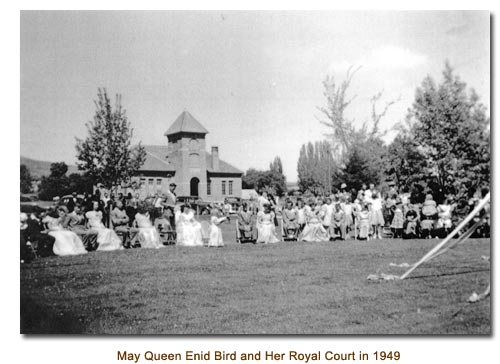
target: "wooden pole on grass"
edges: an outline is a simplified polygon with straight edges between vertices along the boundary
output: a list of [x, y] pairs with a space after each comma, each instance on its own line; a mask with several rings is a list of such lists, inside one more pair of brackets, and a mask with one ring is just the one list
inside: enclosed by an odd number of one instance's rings
[[471, 220], [483, 209], [486, 204], [490, 199], [490, 193], [488, 193], [479, 203], [473, 211], [452, 231], [443, 241], [438, 244], [425, 255], [407, 271], [400, 277], [401, 280], [404, 279], [419, 266], [428, 260], [428, 258], [435, 254], [442, 247], [447, 243]]

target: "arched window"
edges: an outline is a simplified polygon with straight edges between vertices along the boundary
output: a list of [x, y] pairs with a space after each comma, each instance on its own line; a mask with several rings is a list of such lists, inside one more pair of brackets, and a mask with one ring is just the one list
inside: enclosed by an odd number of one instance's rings
[[199, 154], [197, 153], [190, 153], [189, 158], [189, 165], [190, 167], [194, 167], [196, 168], [200, 166]]
[[191, 138], [189, 142], [189, 149], [193, 151], [195, 151], [199, 149], [199, 141], [197, 139]]

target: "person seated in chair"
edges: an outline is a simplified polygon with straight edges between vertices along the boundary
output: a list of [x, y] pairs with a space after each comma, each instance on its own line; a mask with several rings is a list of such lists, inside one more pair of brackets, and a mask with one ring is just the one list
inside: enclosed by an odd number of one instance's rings
[[238, 227], [240, 235], [243, 239], [249, 240], [253, 240], [255, 237], [254, 228], [252, 222], [252, 214], [248, 211], [248, 207], [247, 203], [243, 203], [241, 209], [238, 213]]
[[97, 234], [97, 241], [98, 245], [96, 250], [101, 251], [107, 251], [114, 250], [123, 249], [122, 241], [112, 229], [106, 228], [102, 221], [103, 217], [103, 213], [99, 209], [99, 203], [96, 201], [94, 201], [92, 207], [94, 208], [86, 213], [87, 223], [89, 229]]
[[53, 256], [53, 246], [55, 242], [55, 238], [52, 236], [44, 232], [45, 228], [41, 221], [46, 215], [46, 213], [40, 214], [40, 219], [34, 214], [30, 215], [26, 222], [27, 226], [28, 227], [24, 230], [24, 234], [27, 241], [30, 241], [34, 249], [36, 249], [38, 256], [43, 257]]
[[115, 203], [115, 208], [111, 212], [110, 216], [113, 227], [118, 236], [122, 236], [122, 245], [127, 248], [130, 247], [130, 237], [129, 218], [124, 208], [122, 200], [118, 199]]
[[418, 230], [418, 212], [413, 209], [409, 209], [407, 213], [406, 212], [405, 222], [403, 227], [403, 231], [402, 235], [403, 239], [415, 239], [419, 237]]
[[424, 202], [422, 208], [422, 219], [420, 224], [421, 232], [421, 238], [427, 238], [431, 239], [434, 232], [435, 225], [435, 221], [437, 218], [437, 210], [436, 203], [433, 198], [432, 194], [427, 194]]

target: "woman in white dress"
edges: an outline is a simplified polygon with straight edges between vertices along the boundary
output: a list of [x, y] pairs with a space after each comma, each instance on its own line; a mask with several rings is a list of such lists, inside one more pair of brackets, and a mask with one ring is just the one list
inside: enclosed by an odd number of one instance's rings
[[135, 216], [134, 225], [138, 231], [137, 238], [140, 244], [141, 248], [151, 248], [156, 249], [164, 247], [161, 241], [160, 236], [157, 230], [152, 223], [149, 214], [142, 205], [140, 206]]
[[262, 207], [265, 209], [257, 214], [257, 231], [258, 235], [257, 239], [257, 243], [262, 243], [266, 244], [271, 243], [276, 243], [280, 241], [276, 234], [274, 222], [274, 214], [271, 210], [269, 204], [266, 204]]
[[180, 210], [184, 210], [179, 216], [178, 221], [177, 228], [180, 229], [181, 233], [178, 232], [178, 245], [183, 246], [203, 246], [203, 236], [201, 224], [195, 220], [194, 215], [194, 211], [185, 206]]
[[224, 247], [222, 231], [219, 225], [228, 218], [224, 217], [220, 217], [220, 213], [218, 211], [214, 210], [211, 217], [211, 223], [209, 229], [209, 234], [208, 247]]
[[311, 209], [306, 210], [306, 224], [303, 231], [300, 239], [299, 240], [307, 242], [313, 242], [328, 241], [329, 237], [328, 233], [323, 226], [321, 220], [313, 209], [314, 208], [309, 208]]
[[77, 234], [71, 231], [63, 229], [61, 222], [64, 218], [67, 212], [66, 206], [60, 206], [57, 211], [60, 218], [55, 218], [47, 216], [41, 221], [46, 224], [49, 231], [48, 234], [55, 238], [53, 249], [54, 254], [60, 256], [87, 254], [87, 251], [84, 246], [82, 241]]
[[93, 203], [93, 210], [89, 211], [85, 215], [87, 219], [87, 227], [91, 230], [97, 232], [97, 240], [98, 246], [97, 251], [107, 251], [118, 250], [123, 249], [122, 241], [114, 231], [105, 227], [102, 221], [102, 212], [98, 210], [100, 204], [95, 200]]

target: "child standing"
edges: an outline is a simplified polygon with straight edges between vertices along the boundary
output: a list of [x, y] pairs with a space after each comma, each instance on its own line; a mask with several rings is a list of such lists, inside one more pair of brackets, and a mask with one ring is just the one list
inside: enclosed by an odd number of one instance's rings
[[209, 229], [209, 236], [208, 247], [224, 247], [222, 231], [219, 225], [228, 218], [224, 217], [220, 217], [220, 213], [215, 209], [212, 213], [210, 222], [211, 222]]

